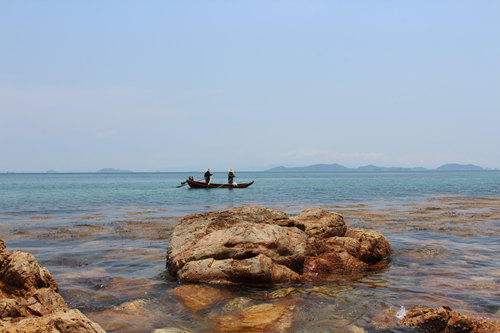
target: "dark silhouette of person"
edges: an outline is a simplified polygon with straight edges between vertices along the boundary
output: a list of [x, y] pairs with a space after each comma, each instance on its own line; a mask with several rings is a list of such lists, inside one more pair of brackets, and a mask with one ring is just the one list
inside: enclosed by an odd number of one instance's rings
[[228, 182], [229, 184], [233, 184], [235, 176], [233, 169], [230, 169], [228, 173]]
[[210, 185], [211, 177], [214, 175], [210, 173], [210, 169], [207, 169], [207, 170], [204, 175], [205, 181], [208, 185], [209, 183]]

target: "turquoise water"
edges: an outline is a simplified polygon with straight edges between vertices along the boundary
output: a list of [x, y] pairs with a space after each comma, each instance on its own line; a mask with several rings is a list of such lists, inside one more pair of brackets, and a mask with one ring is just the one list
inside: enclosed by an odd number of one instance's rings
[[[500, 240], [500, 171], [454, 172], [428, 172], [328, 173], [291, 173], [237, 172], [236, 182], [256, 181], [247, 189], [191, 189], [187, 186], [176, 187], [190, 175], [199, 180], [203, 173], [31, 174], [0, 174], [0, 237], [11, 251], [17, 249], [34, 254], [38, 261], [51, 271], [59, 285], [60, 292], [69, 305], [78, 308], [110, 332], [152, 332], [158, 328], [179, 328], [189, 332], [205, 332], [224, 311], [226, 303], [214, 304], [198, 313], [190, 310], [171, 292], [180, 285], [165, 274], [165, 256], [169, 238], [178, 216], [203, 211], [229, 208], [241, 205], [262, 205], [282, 210], [293, 215], [308, 207], [317, 206], [343, 213], [348, 226], [375, 229], [383, 233], [391, 244], [394, 253], [385, 268], [354, 277], [335, 277], [317, 284], [296, 285], [287, 295], [287, 288], [226, 288], [232, 299], [245, 299], [252, 305], [278, 302], [282, 300], [296, 302], [291, 332], [382, 332], [389, 331], [375, 327], [371, 319], [383, 309], [420, 304], [436, 307], [446, 305], [458, 310], [500, 315], [500, 255], [497, 248]], [[136, 315], [117, 310], [122, 303], [144, 301], [146, 314], [141, 310]], [[215, 173], [213, 182], [222, 183], [226, 178], [226, 173]], [[390, 332], [409, 332], [404, 328], [398, 327]], [[275, 299], [273, 292], [285, 295]]]
[[[253, 185], [246, 189], [191, 189], [187, 186], [175, 188], [191, 174], [196, 179], [202, 178], [202, 174], [183, 173], [65, 174], [0, 174], [0, 214], [66, 214], [98, 211], [104, 209], [120, 207], [146, 206], [169, 209], [170, 215], [177, 216], [214, 208], [248, 204], [275, 207], [299, 206], [321, 204], [342, 204], [348, 202], [389, 200], [414, 201], [438, 193], [457, 193], [469, 196], [500, 196], [500, 171], [478, 171], [476, 172], [389, 172], [367, 173], [290, 173], [244, 172], [237, 173], [237, 182], [256, 181]], [[213, 182], [221, 183], [226, 181], [226, 173], [214, 173]]]

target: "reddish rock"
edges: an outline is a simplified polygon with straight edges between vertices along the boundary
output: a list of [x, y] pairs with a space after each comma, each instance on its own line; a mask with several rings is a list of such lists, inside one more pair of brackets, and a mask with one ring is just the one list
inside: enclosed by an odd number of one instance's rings
[[48, 270], [38, 264], [37, 260], [30, 254], [18, 251], [8, 252], [4, 243], [0, 239], [0, 327], [2, 332], [105, 332], [100, 326], [92, 322], [77, 310], [70, 310], [64, 300], [57, 292], [57, 284]]
[[484, 315], [470, 312], [466, 313], [459, 313], [446, 306], [442, 306], [437, 309], [419, 305], [409, 307], [402, 318], [396, 317], [398, 310], [393, 308], [387, 309], [375, 315], [372, 319], [372, 323], [379, 329], [388, 329], [396, 327], [400, 325], [416, 329], [422, 332], [427, 332], [480, 333], [500, 332], [500, 321], [495, 319], [487, 318]]
[[318, 208], [308, 209], [291, 219], [285, 213], [263, 207], [248, 206], [235, 208], [229, 210], [187, 215], [178, 222], [173, 232], [167, 253], [167, 266], [170, 273], [181, 281], [220, 284], [269, 284], [298, 281], [303, 273], [309, 277], [321, 274], [358, 272], [368, 270], [370, 265], [378, 262], [392, 253], [389, 242], [378, 232], [360, 229], [349, 230], [346, 235], [347, 228], [341, 215]]
[[29, 290], [35, 288], [41, 288], [48, 287], [54, 290], [57, 290], [57, 284], [52, 276], [46, 268], [40, 266], [33, 255], [19, 251], [14, 251], [8, 256], [3, 256], [0, 268], [0, 278], [6, 285], [20, 289]]
[[215, 303], [217, 303], [232, 297], [231, 293], [225, 289], [214, 288], [209, 286], [201, 285], [184, 285], [173, 289], [172, 294], [180, 298], [187, 309], [188, 309], [192, 312], [197, 312], [208, 308]]
[[303, 229], [307, 233], [308, 237], [313, 237], [323, 239], [336, 236], [343, 237], [347, 229], [346, 225], [343, 219], [342, 215], [319, 208], [311, 208], [303, 211], [297, 216], [293, 218], [296, 226]]
[[380, 233], [376, 231], [356, 228], [357, 229], [348, 229], [345, 236], [357, 240], [359, 243], [359, 248], [354, 256], [367, 263], [373, 263], [379, 261], [385, 257], [389, 257], [392, 253], [392, 249], [387, 239]]
[[464, 333], [475, 332], [479, 333], [488, 332], [496, 332], [500, 331], [500, 322], [493, 320], [490, 321], [461, 314], [446, 306], [442, 306], [437, 309], [417, 306], [408, 310], [405, 317], [401, 320], [401, 324], [413, 328], [417, 328], [429, 332], [445, 332]]
[[359, 241], [355, 239], [347, 237], [332, 237], [325, 239], [309, 239], [308, 248], [308, 256], [316, 256], [324, 253], [344, 251], [348, 252], [350, 255], [355, 256], [359, 255], [361, 245]]
[[94, 332], [105, 333], [105, 331], [97, 324], [93, 322], [80, 312], [79, 310], [74, 309], [72, 310], [64, 310], [56, 312], [39, 317], [24, 318], [19, 321], [10, 323], [0, 322], [0, 328], [3, 333], [20, 333], [43, 332], [81, 333], [90, 333]]
[[339, 251], [337, 252], [330, 252], [324, 253], [315, 257], [307, 257], [305, 261], [304, 268], [304, 273], [332, 274], [330, 273], [351, 273], [365, 271], [368, 269], [368, 265], [365, 263], [354, 257], [345, 251]]
[[295, 307], [292, 300], [288, 300], [275, 303], [271, 303], [261, 304], [245, 308], [233, 314], [216, 318], [213, 322], [217, 332], [290, 332], [292, 325], [292, 318]]

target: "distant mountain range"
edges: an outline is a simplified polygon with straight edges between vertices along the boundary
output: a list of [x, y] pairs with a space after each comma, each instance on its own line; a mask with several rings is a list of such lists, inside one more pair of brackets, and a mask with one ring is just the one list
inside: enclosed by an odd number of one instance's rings
[[428, 169], [421, 167], [410, 168], [400, 167], [381, 167], [373, 165], [368, 165], [355, 168], [349, 168], [336, 163], [332, 164], [318, 164], [302, 167], [288, 167], [280, 166], [266, 170], [264, 171], [271, 172], [307, 171], [316, 172], [324, 172], [328, 171], [332, 172], [347, 171], [351, 172], [355, 171], [366, 172], [391, 171], [428, 171], [432, 170], [439, 171], [470, 171], [487, 170], [485, 168], [471, 164], [466, 165], [453, 163], [443, 165], [435, 169]]
[[95, 172], [100, 173], [130, 173], [133, 171], [125, 170], [110, 168], [104, 168], [97, 171]]

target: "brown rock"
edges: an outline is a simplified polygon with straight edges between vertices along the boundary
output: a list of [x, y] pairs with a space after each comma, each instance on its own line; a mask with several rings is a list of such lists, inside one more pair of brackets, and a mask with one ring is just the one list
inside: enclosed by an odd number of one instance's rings
[[305, 255], [306, 247], [306, 239], [304, 233], [295, 228], [285, 228], [275, 225], [256, 225], [245, 222], [242, 224], [222, 230], [218, 230], [206, 235], [197, 242], [194, 246], [177, 257], [177, 262], [182, 265], [188, 262], [200, 260], [208, 258], [214, 258], [219, 260], [232, 258], [235, 259], [244, 259], [254, 257], [260, 254], [264, 254], [275, 262], [295, 270], [301, 270]]
[[105, 332], [100, 326], [92, 322], [77, 310], [69, 310], [67, 304], [57, 292], [57, 284], [48, 270], [38, 264], [37, 260], [30, 254], [18, 251], [8, 252], [4, 243], [0, 239], [0, 327], [2, 332]]
[[224, 289], [212, 288], [214, 287], [199, 285], [184, 285], [174, 289], [172, 292], [175, 296], [179, 297], [188, 309], [193, 312], [197, 312], [208, 308], [215, 303], [218, 303], [231, 297], [231, 293]]
[[308, 245], [308, 256], [316, 256], [324, 253], [344, 251], [347, 251], [350, 255], [355, 256], [359, 255], [361, 244], [359, 241], [353, 238], [345, 237], [332, 237], [325, 239], [312, 239]]
[[265, 284], [281, 282], [296, 281], [299, 279], [299, 275], [286, 267], [278, 264], [274, 264], [272, 259], [262, 254], [255, 257], [241, 260], [231, 259], [220, 260], [210, 259], [206, 259], [188, 262], [178, 273], [179, 280], [185, 282], [197, 282], [217, 284], [239, 284], [243, 283], [254, 284]]
[[223, 230], [236, 225], [246, 222], [261, 224], [271, 224], [286, 225], [291, 222], [287, 214], [282, 212], [262, 207], [248, 206], [246, 207], [238, 207], [225, 211], [218, 211], [195, 214], [190, 214], [178, 221], [172, 235], [168, 249], [168, 257], [174, 259], [181, 253], [193, 247], [205, 235], [217, 230]]
[[282, 302], [261, 304], [245, 308], [238, 312], [230, 315], [218, 317], [213, 322], [217, 332], [289, 332], [292, 326], [292, 317], [295, 306], [291, 300], [283, 301]]
[[387, 240], [382, 234], [376, 231], [363, 229], [348, 229], [345, 236], [356, 240], [360, 243], [358, 252], [354, 256], [367, 263], [373, 263], [379, 261], [384, 258], [390, 256], [392, 253], [392, 249], [389, 242]]
[[313, 208], [302, 211], [298, 216], [292, 218], [298, 228], [299, 227], [303, 226], [304, 231], [307, 233], [308, 237], [313, 237], [322, 239], [337, 236], [341, 237], [345, 235], [347, 228], [342, 216], [342, 215], [319, 208]]
[[500, 321], [490, 321], [479, 318], [475, 318], [461, 314], [446, 306], [442, 306], [437, 309], [419, 306], [417, 306], [408, 310], [406, 316], [401, 320], [401, 324], [409, 327], [416, 328], [429, 332], [451, 332], [462, 333], [475, 332], [479, 333], [500, 331]]
[[167, 253], [167, 266], [170, 274], [182, 281], [221, 284], [264, 284], [297, 281], [304, 272], [309, 276], [320, 274], [360, 272], [369, 269], [369, 265], [373, 264], [390, 255], [392, 251], [389, 242], [378, 232], [360, 229], [349, 230], [346, 235], [347, 228], [341, 215], [318, 208], [308, 209], [291, 220], [285, 213], [262, 207], [247, 206], [234, 208], [229, 210], [187, 215], [178, 222], [173, 232]]
[[249, 283], [270, 283], [297, 280], [302, 269], [306, 251], [306, 234], [298, 228], [287, 226], [294, 225], [285, 213], [262, 207], [250, 207], [236, 207], [230, 210], [188, 215], [179, 221], [174, 230], [167, 252], [167, 264], [170, 274], [177, 276], [182, 281], [237, 284], [242, 282]]
[[19, 251], [13, 251], [8, 257], [4, 252], [0, 272], [0, 279], [7, 285], [17, 288], [28, 290], [34, 288], [41, 288], [48, 287], [57, 290], [57, 285], [54, 279], [47, 269], [39, 265], [33, 255]]
[[446, 306], [442, 306], [437, 309], [419, 305], [417, 306], [412, 306], [407, 309], [404, 317], [400, 319], [396, 318], [397, 309], [391, 308], [385, 310], [377, 314], [373, 317], [372, 322], [378, 329], [387, 329], [397, 327], [397, 324], [416, 329], [423, 332], [432, 332], [475, 333], [497, 332], [500, 331], [500, 321], [486, 317], [480, 314], [474, 313], [459, 313]]
[[55, 312], [41, 317], [35, 317], [23, 319], [17, 322], [9, 323], [0, 322], [0, 328], [2, 332], [9, 333], [21, 333], [44, 332], [55, 332], [78, 333], [105, 333], [105, 331], [97, 324], [91, 321], [78, 310], [74, 309]]
[[345, 251], [340, 251], [336, 252], [328, 252], [315, 257], [307, 257], [305, 261], [304, 268], [304, 273], [332, 274], [330, 273], [351, 273], [364, 271], [368, 269], [368, 265], [365, 263], [354, 257]]
[[55, 312], [68, 309], [67, 305], [63, 298], [58, 293], [53, 290], [49, 288], [42, 288], [35, 291], [27, 300], [27, 307], [32, 315], [41, 316]]

